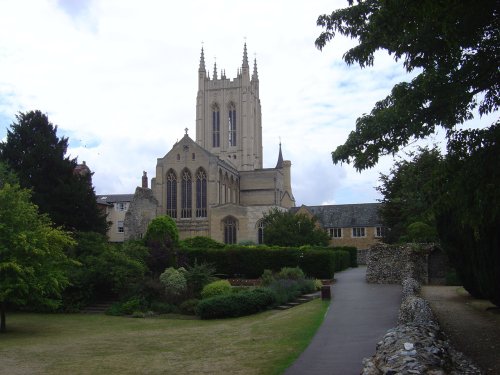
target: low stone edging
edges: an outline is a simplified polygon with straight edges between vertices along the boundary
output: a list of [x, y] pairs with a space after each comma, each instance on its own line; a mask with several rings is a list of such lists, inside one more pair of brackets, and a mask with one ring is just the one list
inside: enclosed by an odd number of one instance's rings
[[402, 301], [399, 314], [397, 327], [389, 330], [377, 345], [375, 354], [371, 357], [363, 359], [363, 367], [361, 374], [365, 375], [396, 374], [429, 374], [434, 375], [457, 374], [481, 374], [480, 370], [475, 366], [461, 353], [452, 348], [445, 335], [440, 328], [427, 301], [418, 296], [420, 289], [420, 283], [412, 277], [406, 277], [402, 283]]

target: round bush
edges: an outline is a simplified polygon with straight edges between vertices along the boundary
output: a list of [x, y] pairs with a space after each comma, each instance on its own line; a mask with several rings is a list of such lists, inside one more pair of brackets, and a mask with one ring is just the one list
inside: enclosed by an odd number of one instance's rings
[[218, 280], [204, 286], [201, 295], [203, 299], [212, 297], [225, 294], [229, 294], [232, 292], [232, 288], [230, 283], [226, 280]]
[[282, 279], [296, 280], [300, 280], [305, 278], [304, 272], [298, 267], [293, 268], [291, 267], [285, 267], [280, 270], [280, 271], [277, 278]]
[[178, 296], [184, 293], [187, 289], [187, 282], [183, 272], [174, 268], [168, 267], [160, 276], [160, 281], [164, 286], [167, 294], [173, 296]]

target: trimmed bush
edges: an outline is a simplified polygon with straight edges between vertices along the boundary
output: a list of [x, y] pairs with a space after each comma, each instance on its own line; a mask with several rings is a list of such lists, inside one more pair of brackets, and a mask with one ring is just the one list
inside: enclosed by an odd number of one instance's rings
[[199, 299], [189, 299], [179, 304], [179, 309], [182, 314], [189, 315], [196, 315], [196, 310], [199, 303]]
[[165, 314], [174, 312], [176, 308], [174, 305], [168, 303], [155, 301], [151, 304], [150, 309], [155, 312], [159, 314]]
[[347, 246], [343, 246], [341, 247], [335, 247], [332, 249], [337, 250], [341, 250], [346, 251], [349, 253], [350, 257], [350, 267], [352, 267], [354, 268], [358, 266], [357, 261], [357, 253], [358, 251], [356, 247]]
[[186, 249], [193, 248], [216, 249], [224, 248], [225, 244], [218, 242], [214, 240], [209, 237], [201, 236], [197, 236], [195, 237], [189, 238], [179, 241], [179, 247]]
[[216, 296], [218, 295], [229, 294], [232, 292], [232, 288], [230, 283], [226, 280], [218, 280], [206, 285], [205, 285], [201, 293], [201, 297], [204, 299]]
[[263, 288], [258, 288], [249, 291], [245, 291], [238, 293], [218, 296], [202, 300], [198, 305], [197, 310], [197, 314], [203, 319], [212, 319], [243, 316], [252, 314], [264, 310], [276, 303], [275, 295], [271, 290]]
[[295, 268], [289, 267], [283, 267], [277, 275], [277, 278], [282, 279], [298, 280], [306, 278], [305, 277], [304, 272], [298, 267], [293, 267]]

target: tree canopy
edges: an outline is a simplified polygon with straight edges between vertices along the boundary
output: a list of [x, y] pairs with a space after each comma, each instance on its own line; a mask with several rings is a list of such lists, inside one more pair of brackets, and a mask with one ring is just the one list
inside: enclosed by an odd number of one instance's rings
[[0, 190], [0, 300], [1, 318], [0, 331], [6, 331], [5, 312], [8, 304], [19, 306], [30, 304], [53, 306], [58, 305], [60, 298], [60, 293], [69, 282], [66, 273], [67, 266], [70, 262], [64, 252], [67, 247], [74, 245], [72, 238], [65, 232], [59, 229], [53, 228], [50, 219], [45, 215], [39, 214], [36, 206], [30, 202], [30, 192], [15, 185], [5, 183]]
[[371, 112], [357, 119], [355, 131], [351, 132], [345, 144], [338, 147], [332, 154], [334, 163], [352, 162], [358, 171], [374, 166], [381, 155], [394, 154], [415, 139], [422, 139], [434, 133], [437, 126], [446, 129], [449, 138], [456, 125], [472, 118], [476, 109], [482, 115], [497, 111], [500, 101], [500, 10], [498, 0], [485, 0], [480, 2], [469, 0], [417, 0], [396, 1], [360, 0], [354, 5], [354, 0], [349, 0], [349, 7], [337, 10], [329, 15], [321, 15], [316, 23], [325, 29], [316, 40], [316, 46], [321, 49], [338, 34], [357, 39], [358, 45], [348, 50], [343, 57], [347, 64], [358, 64], [363, 68], [374, 64], [375, 52], [384, 49], [397, 60], [403, 60], [407, 72], [415, 70], [420, 72], [412, 81], [397, 84], [386, 98], [376, 103]]
[[311, 218], [303, 214], [295, 214], [289, 211], [282, 211], [278, 209], [271, 209], [269, 212], [264, 214], [263, 222], [264, 226], [264, 242], [266, 245], [289, 246], [317, 245], [322, 246], [328, 245], [329, 239], [328, 234], [322, 229], [316, 226], [316, 222], [315, 218]]
[[75, 173], [76, 159], [70, 159], [66, 154], [69, 140], [65, 137], [59, 138], [57, 134], [57, 127], [50, 123], [48, 117], [40, 111], [31, 111], [26, 113], [20, 113], [16, 116], [17, 122], [13, 123], [7, 133], [7, 141], [0, 143], [0, 159], [18, 176], [21, 187], [33, 190], [32, 199], [42, 213], [47, 213], [55, 224], [69, 230], [93, 231], [105, 234], [107, 229], [106, 217], [99, 210], [96, 204], [96, 197], [91, 182], [91, 174], [83, 175]]

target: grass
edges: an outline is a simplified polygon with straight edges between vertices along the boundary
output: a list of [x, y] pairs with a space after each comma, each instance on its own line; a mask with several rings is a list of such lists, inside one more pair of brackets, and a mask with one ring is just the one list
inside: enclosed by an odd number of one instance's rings
[[7, 314], [7, 333], [0, 335], [0, 374], [24, 374], [229, 374], [281, 374], [298, 356], [305, 349], [324, 317], [328, 304], [319, 299], [284, 311], [270, 311], [246, 317], [211, 321], [177, 319], [173, 316], [139, 319], [98, 315], [68, 314]]

